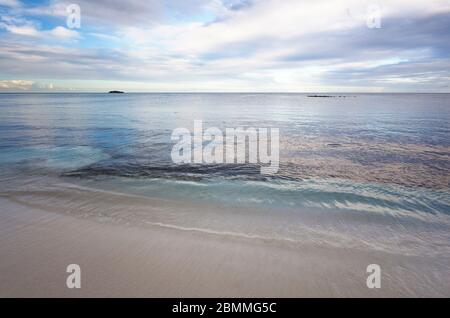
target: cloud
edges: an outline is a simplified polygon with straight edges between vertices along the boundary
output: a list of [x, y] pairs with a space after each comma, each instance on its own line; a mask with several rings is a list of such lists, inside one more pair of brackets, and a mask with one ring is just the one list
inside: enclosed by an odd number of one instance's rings
[[11, 7], [20, 7], [21, 5], [20, 1], [16, 0], [0, 0], [0, 6]]
[[51, 83], [47, 83], [37, 82], [29, 80], [0, 80], [0, 91], [8, 92], [33, 91], [52, 91], [59, 90], [61, 89], [56, 87]]
[[[8, 33], [0, 39], [0, 68], [9, 78], [30, 77], [62, 78], [128, 81], [147, 83], [147, 87], [154, 87], [155, 83], [167, 83], [178, 90], [180, 86], [208, 88], [212, 90], [256, 90], [353, 89], [398, 90], [417, 89], [421, 84], [428, 89], [448, 87], [450, 51], [450, 2], [441, 0], [420, 1], [416, 0], [378, 1], [381, 10], [382, 29], [369, 29], [366, 24], [369, 0], [313, 1], [283, 0], [237, 0], [109, 1], [95, 1], [80, 0], [82, 28], [78, 30], [66, 29], [65, 24], [67, 2], [55, 1], [46, 6], [23, 7], [2, 17], [0, 25]], [[52, 16], [52, 25], [42, 16]]]
[[236, 11], [234, 10], [241, 10], [249, 7], [256, 1], [246, 0], [224, 0], [226, 1], [222, 1], [223, 5], [230, 10]]
[[52, 40], [50, 39], [71, 40], [80, 38], [78, 31], [71, 30], [61, 26], [59, 26], [49, 30], [38, 30], [35, 26], [31, 25], [23, 25], [19, 26], [13, 25], [2, 25], [5, 29], [14, 34], [31, 37], [38, 38], [47, 39]]
[[0, 90], [28, 90], [31, 88], [34, 83], [33, 81], [21, 80], [4, 80], [0, 81]]
[[47, 37], [54, 37], [60, 39], [77, 39], [80, 37], [78, 32], [61, 26], [58, 26], [48, 31], [40, 32], [42, 33]]
[[45, 30], [40, 29], [38, 24], [32, 21], [25, 19], [21, 17], [17, 17], [9, 16], [5, 15], [0, 17], [0, 29], [4, 29], [14, 35], [36, 38], [40, 39], [53, 40], [72, 40], [79, 39], [80, 37], [79, 33], [75, 30], [68, 29], [63, 26], [57, 26], [51, 29]]
[[63, 17], [67, 17], [67, 7], [73, 3], [75, 3], [80, 6], [82, 19], [89, 23], [100, 24], [105, 27], [128, 26], [140, 26], [151, 25], [162, 21], [169, 17], [169, 14], [175, 14], [179, 16], [192, 14], [206, 6], [211, 1], [205, 0], [173, 0], [169, 1], [151, 0], [129, 0], [125, 1], [121, 0], [98, 0], [94, 1], [88, 0], [84, 0], [70, 1], [63, 0], [59, 1], [53, 1], [47, 6], [24, 9], [24, 12], [31, 15], [46, 15]]

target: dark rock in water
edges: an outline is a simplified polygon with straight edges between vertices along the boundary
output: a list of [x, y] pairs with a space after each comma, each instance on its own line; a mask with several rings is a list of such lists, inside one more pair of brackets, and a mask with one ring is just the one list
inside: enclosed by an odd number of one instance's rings
[[334, 98], [338, 97], [341, 98], [352, 97], [356, 97], [354, 96], [338, 95], [307, 95], [307, 97], [324, 98]]
[[114, 91], [109, 91], [110, 94], [122, 94], [125, 92], [121, 91], [113, 90]]

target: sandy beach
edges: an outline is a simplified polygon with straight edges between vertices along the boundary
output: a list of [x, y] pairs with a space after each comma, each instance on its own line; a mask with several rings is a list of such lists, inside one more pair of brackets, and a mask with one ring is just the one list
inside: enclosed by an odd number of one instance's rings
[[[308, 297], [321, 296], [332, 297], [449, 296], [448, 277], [433, 276], [433, 260], [417, 257], [396, 256], [372, 251], [357, 251], [350, 249], [332, 249], [310, 245], [300, 246], [254, 239], [237, 238], [154, 226], [147, 228], [103, 223], [45, 211], [20, 205], [2, 197], [0, 201], [0, 297], [135, 297]], [[366, 284], [366, 266], [372, 263], [380, 264], [383, 270], [382, 289], [367, 289]], [[81, 266], [81, 289], [67, 289], [66, 284], [66, 266], [73, 263]]]

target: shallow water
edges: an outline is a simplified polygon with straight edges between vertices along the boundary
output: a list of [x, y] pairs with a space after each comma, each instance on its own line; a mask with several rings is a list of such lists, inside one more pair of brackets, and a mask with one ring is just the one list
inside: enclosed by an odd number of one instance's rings
[[[71, 213], [134, 223], [152, 223], [198, 230], [299, 241], [321, 241], [332, 244], [367, 246], [396, 253], [449, 255], [450, 223], [450, 94], [348, 94], [343, 98], [312, 98], [302, 94], [0, 94], [0, 194], [21, 201], [49, 207], [56, 206]], [[184, 126], [192, 131], [194, 120], [203, 120], [203, 127], [234, 128], [239, 127], [280, 128], [280, 171], [272, 176], [261, 176], [258, 165], [174, 165], [170, 156], [173, 143], [170, 138], [173, 129]], [[143, 198], [158, 198], [184, 204], [187, 208], [178, 207], [145, 212], [146, 203], [133, 207], [133, 194]], [[96, 189], [129, 195], [123, 201], [97, 194]], [[75, 191], [71, 184], [93, 190], [90, 195], [69, 195]]]

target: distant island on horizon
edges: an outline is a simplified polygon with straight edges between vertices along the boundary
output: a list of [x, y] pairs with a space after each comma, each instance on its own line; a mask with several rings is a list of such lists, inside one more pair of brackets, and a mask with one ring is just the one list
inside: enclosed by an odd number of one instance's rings
[[123, 91], [113, 90], [108, 92], [110, 94], [123, 94], [124, 92]]

